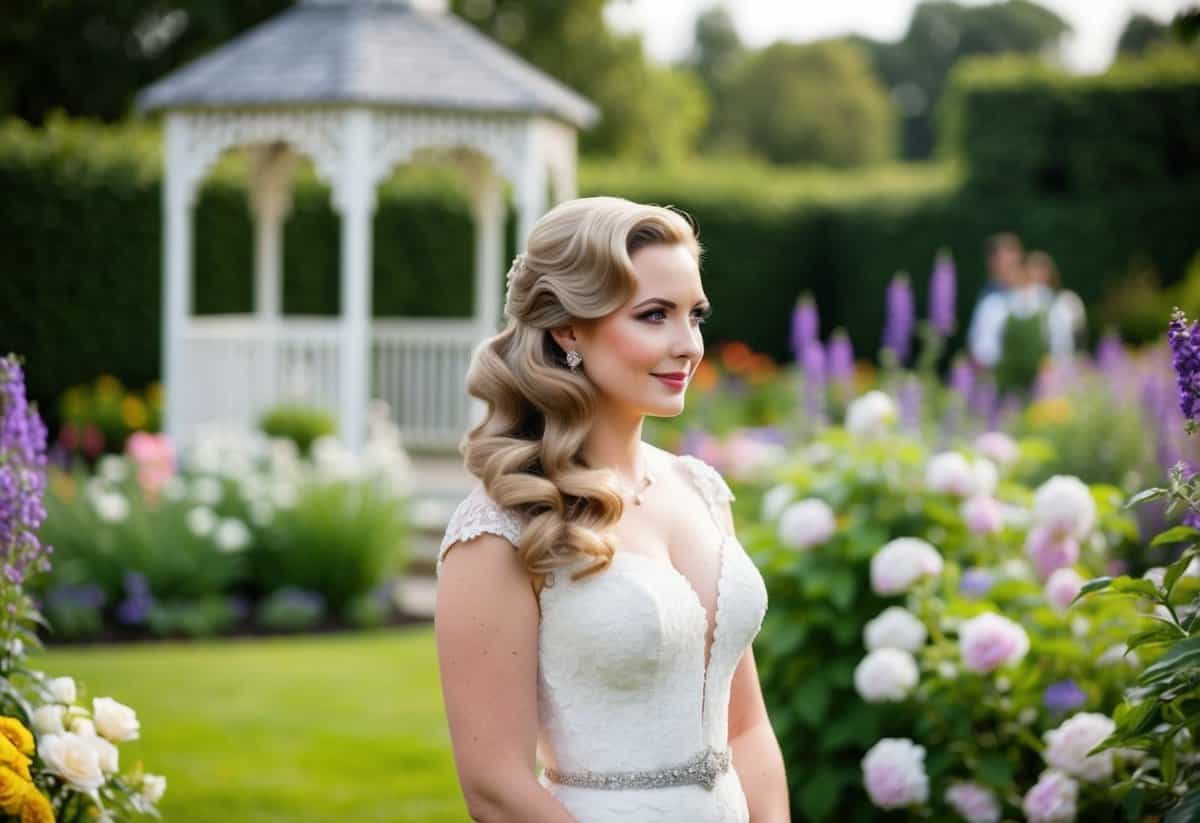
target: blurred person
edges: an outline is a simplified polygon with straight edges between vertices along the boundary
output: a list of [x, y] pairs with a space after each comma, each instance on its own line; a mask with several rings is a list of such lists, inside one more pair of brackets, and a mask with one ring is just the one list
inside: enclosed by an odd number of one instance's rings
[[1026, 266], [1032, 280], [1047, 291], [1047, 340], [1049, 352], [1054, 358], [1070, 358], [1085, 344], [1086, 324], [1086, 308], [1078, 293], [1062, 287], [1060, 273], [1052, 257], [1044, 251], [1034, 249], [1027, 257]]
[[435, 632], [444, 699], [457, 772], [472, 819], [506, 821], [789, 821], [784, 758], [766, 712], [752, 647], [767, 608], [766, 583], [734, 534], [729, 488], [717, 470], [699, 457], [670, 453], [641, 441], [644, 416], [673, 417], [683, 412], [685, 391], [705, 352], [701, 326], [712, 308], [700, 281], [700, 246], [692, 219], [677, 211], [609, 196], [562, 202], [538, 221], [509, 271], [505, 328], [476, 348], [466, 379], [467, 393], [486, 401], [488, 413], [459, 443], [466, 467], [478, 480], [451, 517], [438, 554]]
[[987, 243], [988, 280], [981, 292], [973, 311], [967, 332], [968, 353], [977, 367], [991, 368], [998, 362], [1001, 352], [1002, 334], [1010, 311], [1009, 292], [1025, 283], [1023, 246], [1019, 237], [1008, 231], [991, 236]]

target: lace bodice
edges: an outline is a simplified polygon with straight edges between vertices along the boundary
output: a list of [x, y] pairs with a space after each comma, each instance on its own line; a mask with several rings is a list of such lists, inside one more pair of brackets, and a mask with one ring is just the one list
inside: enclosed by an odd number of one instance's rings
[[[733, 533], [726, 533], [718, 509], [735, 497], [721, 475], [710, 465], [693, 456], [662, 453], [683, 469], [711, 515], [710, 536], [717, 553], [716, 599], [712, 643], [708, 649], [709, 614], [689, 579], [672, 565], [632, 551], [617, 550], [608, 570], [574, 582], [569, 573], [592, 562], [584, 557], [562, 570], [540, 592], [538, 708], [540, 725], [538, 751], [544, 765], [565, 771], [617, 771], [659, 769], [681, 762], [708, 745], [721, 750], [728, 745], [728, 711], [733, 672], [760, 629], [768, 606], [764, 579]], [[712, 821], [745, 823], [750, 817], [735, 769], [728, 770], [710, 791], [696, 784], [663, 788], [606, 790], [540, 781], [579, 821]], [[488, 531], [518, 544], [523, 523], [516, 513], [494, 503], [479, 482], [453, 513], [438, 554], [438, 574], [449, 546]]]

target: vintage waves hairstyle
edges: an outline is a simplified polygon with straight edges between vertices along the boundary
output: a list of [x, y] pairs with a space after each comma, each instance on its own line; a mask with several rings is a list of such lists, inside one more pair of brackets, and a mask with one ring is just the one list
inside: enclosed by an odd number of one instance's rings
[[613, 471], [588, 467], [580, 452], [597, 407], [597, 389], [585, 374], [567, 369], [564, 352], [548, 330], [578, 321], [605, 317], [633, 298], [637, 282], [630, 258], [640, 248], [660, 244], [683, 244], [699, 262], [702, 252], [695, 223], [685, 212], [669, 207], [640, 204], [616, 197], [585, 197], [564, 202], [547, 212], [531, 230], [525, 253], [514, 260], [505, 307], [506, 328], [476, 347], [466, 378], [467, 392], [488, 405], [484, 419], [466, 434], [458, 446], [468, 470], [481, 480], [491, 500], [516, 512], [525, 524], [516, 549], [539, 589], [547, 575], [584, 555], [598, 561], [572, 577], [578, 580], [610, 566], [615, 548], [604, 533], [619, 521], [625, 505]]

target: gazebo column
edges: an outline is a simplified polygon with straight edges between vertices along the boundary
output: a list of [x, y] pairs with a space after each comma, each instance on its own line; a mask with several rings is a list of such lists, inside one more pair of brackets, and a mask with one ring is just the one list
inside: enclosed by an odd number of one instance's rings
[[502, 320], [502, 307], [499, 287], [506, 269], [503, 265], [504, 257], [504, 233], [505, 213], [502, 180], [489, 168], [476, 179], [473, 204], [476, 229], [475, 256], [475, 290], [474, 315], [481, 337], [494, 334]]
[[164, 390], [163, 430], [173, 442], [178, 443], [183, 432], [183, 410], [186, 406], [185, 387], [185, 344], [192, 301], [191, 287], [193, 258], [192, 229], [194, 194], [189, 147], [188, 122], [183, 115], [173, 114], [166, 118], [164, 175], [162, 185], [163, 244], [162, 248], [164, 279], [161, 304], [162, 326], [162, 379]]
[[347, 447], [359, 454], [365, 442], [369, 381], [371, 299], [372, 219], [375, 206], [375, 193], [370, 171], [371, 156], [371, 114], [363, 109], [346, 113], [341, 150], [341, 177], [337, 184], [336, 206], [341, 216], [340, 259], [340, 287], [341, 321], [339, 376], [339, 435]]
[[[283, 224], [291, 207], [291, 176], [296, 157], [285, 144], [274, 143], [259, 148], [255, 151], [249, 200], [255, 224], [254, 288], [253, 301], [256, 325], [263, 333], [262, 359], [256, 363], [260, 370], [252, 383], [264, 404], [272, 404], [281, 400], [278, 369], [281, 334]], [[255, 412], [261, 411], [255, 403]]]
[[519, 251], [524, 251], [533, 227], [546, 210], [547, 184], [547, 168], [542, 152], [539, 129], [536, 121], [529, 121], [527, 127], [520, 179], [517, 181], [516, 190], [518, 226], [517, 246]]

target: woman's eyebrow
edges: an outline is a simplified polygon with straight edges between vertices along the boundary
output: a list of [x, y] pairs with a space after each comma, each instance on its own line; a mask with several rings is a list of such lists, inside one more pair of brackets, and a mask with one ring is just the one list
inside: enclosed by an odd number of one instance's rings
[[[650, 303], [660, 303], [672, 309], [677, 308], [677, 304], [674, 302], [664, 298], [654, 297], [643, 301], [632, 308], [636, 309]], [[707, 305], [709, 301], [706, 299], [701, 299], [695, 304], [696, 308], [702, 305]]]

